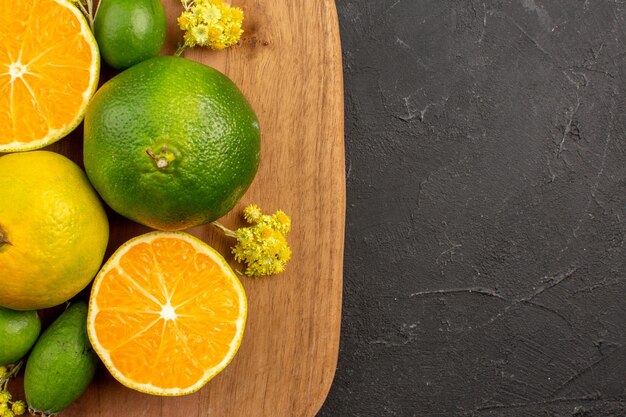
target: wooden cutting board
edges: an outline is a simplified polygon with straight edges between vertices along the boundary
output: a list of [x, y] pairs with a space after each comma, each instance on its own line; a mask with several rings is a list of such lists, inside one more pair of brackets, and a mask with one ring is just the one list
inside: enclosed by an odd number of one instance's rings
[[[240, 351], [230, 366], [196, 394], [184, 397], [154, 397], [129, 390], [118, 383], [101, 367], [94, 383], [80, 400], [62, 415], [69, 417], [147, 416], [182, 417], [204, 416], [227, 417], [309, 417], [315, 415], [327, 395], [336, 367], [340, 329], [345, 202], [342, 64], [336, 7], [332, 0], [236, 0], [246, 13], [243, 43], [219, 54], [203, 50], [187, 50], [184, 56], [215, 67], [228, 75], [242, 90], [256, 110], [262, 128], [262, 153], [260, 169], [254, 183], [241, 202], [222, 222], [233, 229], [241, 225], [241, 209], [253, 201], [269, 213], [281, 208], [292, 216], [293, 229], [289, 236], [294, 255], [285, 274], [263, 279], [241, 278], [250, 300], [248, 322]], [[111, 239], [107, 256], [126, 240], [149, 230], [111, 213]], [[164, 0], [170, 23], [164, 53], [172, 53], [181, 37], [174, 21], [182, 9], [178, 0]], [[48, 148], [67, 155], [82, 166], [81, 127], [71, 136]], [[232, 242], [209, 226], [195, 228], [191, 232], [227, 255]]]

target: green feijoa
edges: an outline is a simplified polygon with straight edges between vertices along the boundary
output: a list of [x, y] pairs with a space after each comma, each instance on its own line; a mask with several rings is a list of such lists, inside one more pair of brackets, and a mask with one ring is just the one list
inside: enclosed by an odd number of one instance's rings
[[88, 307], [84, 302], [74, 302], [66, 310], [39, 338], [27, 360], [24, 379], [24, 390], [31, 412], [46, 415], [57, 413], [65, 409], [82, 395], [93, 378], [98, 364], [98, 359], [90, 344], [87, 334], [86, 322]]
[[38, 315], [36, 311], [17, 311], [0, 307], [0, 366], [12, 364], [17, 362], [24, 357], [35, 343], [40, 333], [41, 327], [41, 323]]
[[164, 43], [167, 25], [165, 11], [160, 0], [101, 0], [94, 22], [94, 34], [100, 50], [101, 56], [110, 66], [119, 69], [125, 69], [147, 59], [158, 55]]

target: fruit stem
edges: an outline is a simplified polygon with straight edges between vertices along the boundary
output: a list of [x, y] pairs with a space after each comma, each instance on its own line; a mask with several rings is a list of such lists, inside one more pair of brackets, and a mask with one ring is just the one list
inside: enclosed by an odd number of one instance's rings
[[158, 153], [155, 153], [152, 149], [148, 148], [146, 150], [147, 155], [155, 161], [157, 168], [164, 169], [168, 167], [175, 160], [175, 156], [174, 152], [170, 152], [167, 145], [163, 145]]
[[238, 237], [237, 236], [235, 232], [229, 229], [220, 223], [216, 221], [215, 221], [210, 224], [212, 224], [224, 232], [225, 235], [234, 238]]
[[1, 247], [6, 244], [7, 245], [12, 245], [11, 243], [6, 236], [6, 232], [0, 226], [0, 247]]

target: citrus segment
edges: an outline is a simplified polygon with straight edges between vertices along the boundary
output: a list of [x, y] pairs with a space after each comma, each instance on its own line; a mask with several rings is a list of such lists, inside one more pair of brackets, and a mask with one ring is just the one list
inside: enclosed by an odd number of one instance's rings
[[4, 28], [0, 35], [0, 152], [21, 151], [43, 147], [65, 136], [79, 124], [85, 112], [87, 105], [97, 86], [99, 67], [99, 55], [96, 43], [85, 19], [71, 3], [65, 0], [0, 0], [0, 27]]
[[243, 333], [247, 311], [246, 297], [243, 287], [230, 267], [218, 253], [200, 240], [181, 232], [154, 232], [133, 239], [122, 246], [104, 266], [94, 281], [88, 319], [88, 333], [94, 348], [113, 376], [123, 384], [138, 391], [159, 395], [184, 395], [197, 390], [228, 365], [237, 352]]

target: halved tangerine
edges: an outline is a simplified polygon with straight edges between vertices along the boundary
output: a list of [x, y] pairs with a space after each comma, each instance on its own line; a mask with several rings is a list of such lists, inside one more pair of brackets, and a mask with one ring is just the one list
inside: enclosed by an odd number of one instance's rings
[[182, 395], [195, 392], [226, 367], [236, 354], [242, 338], [247, 314], [247, 303], [244, 289], [233, 271], [220, 254], [199, 239], [182, 232], [153, 232], [135, 238], [121, 246], [99, 272], [93, 284], [88, 317], [88, 334], [94, 348], [112, 375], [125, 386], [141, 392], [158, 395]]
[[59, 140], [73, 130], [81, 121], [91, 98], [97, 87], [100, 62], [97, 44], [86, 20], [77, 8], [67, 0], [0, 0], [0, 90], [0, 152], [24, 151], [40, 148]]

